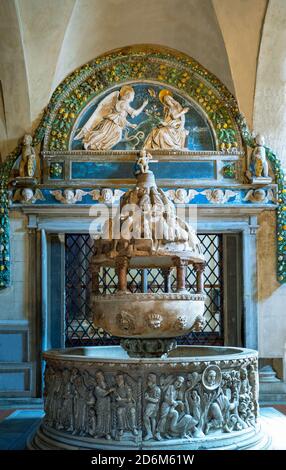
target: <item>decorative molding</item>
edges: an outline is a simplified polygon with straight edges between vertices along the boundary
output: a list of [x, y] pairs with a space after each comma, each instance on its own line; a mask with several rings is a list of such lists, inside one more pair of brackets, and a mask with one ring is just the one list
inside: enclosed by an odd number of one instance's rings
[[[180, 93], [192, 99], [202, 110], [211, 124], [215, 133], [219, 147], [223, 151], [228, 148], [241, 149], [241, 141], [237, 125], [232, 112], [239, 109], [234, 98], [219, 80], [190, 57], [178, 52], [157, 46], [133, 46], [110, 52], [92, 61], [78, 69], [65, 79], [56, 90], [52, 97], [53, 107], [49, 116], [44, 144], [45, 149], [63, 150], [68, 148], [70, 132], [78, 115], [91, 99], [107, 90], [124, 83], [131, 83], [139, 80], [143, 82], [163, 83], [176, 89]], [[103, 83], [102, 74], [106, 79]]]
[[[170, 363], [187, 368], [192, 364], [197, 367], [204, 367], [217, 361], [226, 361], [225, 366], [237, 366], [243, 363], [250, 364], [256, 363], [258, 356], [258, 352], [251, 349], [235, 347], [230, 346], [231, 350], [231, 360], [220, 356], [220, 352], [223, 352], [223, 347], [217, 346], [217, 355], [199, 356], [200, 347], [207, 348], [206, 346], [183, 346], [190, 349], [191, 347], [194, 354], [184, 358], [184, 361], [180, 361], [177, 357], [168, 356], [164, 358], [156, 358], [156, 365], [168, 366]], [[69, 366], [82, 367], [86, 367], [86, 363], [91, 367], [96, 360], [96, 365], [116, 367], [125, 361], [128, 367], [133, 365], [136, 369], [138, 365], [138, 359], [129, 357], [125, 357], [123, 362], [122, 358], [114, 356], [114, 358], [110, 359], [109, 350], [113, 350], [115, 346], [104, 346], [103, 357], [98, 357], [91, 360], [91, 356], [77, 355], [74, 348], [68, 348], [59, 350], [55, 349], [43, 352], [44, 359], [52, 364], [59, 365], [63, 364]], [[144, 368], [154, 364], [154, 359], [147, 358], [144, 361]], [[90, 353], [93, 349], [96, 354], [99, 350], [97, 345], [88, 347]], [[194, 363], [194, 356], [196, 360]]]
[[[199, 206], [206, 205], [226, 205], [239, 205], [243, 206], [256, 205], [274, 205], [276, 208], [276, 195], [277, 189], [276, 185], [271, 185], [271, 188], [248, 189], [252, 186], [246, 185], [242, 185], [229, 188], [217, 188], [213, 187], [205, 189], [201, 187], [194, 189], [187, 187], [181, 187], [169, 189], [164, 189], [165, 194], [177, 205], [184, 204], [194, 204]], [[32, 197], [27, 199], [22, 199], [18, 188], [12, 196], [12, 207], [19, 203], [23, 206], [37, 205], [39, 206], [61, 204], [68, 205], [83, 204], [91, 206], [98, 203], [113, 204], [118, 202], [127, 189], [120, 189], [105, 187], [90, 189], [83, 186], [82, 189], [74, 189], [66, 188], [49, 190], [43, 187], [41, 191], [37, 189]]]
[[[205, 294], [194, 294], [186, 292], [182, 293], [178, 293], [174, 292], [170, 293], [142, 293], [116, 292], [116, 297], [120, 297], [120, 299], [124, 299], [125, 296], [127, 301], [129, 299], [133, 301], [139, 300], [137, 301], [148, 300], [160, 300], [164, 301], [171, 300], [186, 300], [205, 301]], [[113, 300], [115, 294], [103, 294], [105, 295], [93, 296], [94, 300], [98, 299], [99, 300]]]
[[[104, 155], [106, 161], [121, 161], [118, 157], [122, 157], [125, 160], [135, 161], [135, 157], [138, 156], [138, 150], [84, 150], [58, 150], [54, 151], [48, 150], [43, 150], [42, 153], [43, 159], [56, 159], [61, 157], [67, 160], [72, 159], [77, 156], [79, 156], [83, 159], [90, 161], [90, 159], [97, 159], [101, 162]], [[220, 157], [222, 161], [227, 160], [238, 160], [245, 155], [245, 151], [236, 149], [230, 152], [217, 150], [206, 151], [202, 150], [197, 151], [185, 150], [152, 150], [152, 155], [161, 157], [161, 159], [170, 159], [174, 158], [177, 160], [179, 156], [184, 157], [184, 162], [187, 156], [196, 158], [201, 157], [208, 157], [208, 159]]]

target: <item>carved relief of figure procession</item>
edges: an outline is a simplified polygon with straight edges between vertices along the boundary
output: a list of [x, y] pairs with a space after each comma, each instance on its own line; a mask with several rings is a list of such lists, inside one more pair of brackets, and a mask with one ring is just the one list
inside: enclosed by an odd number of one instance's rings
[[81, 372], [77, 369], [59, 371], [47, 366], [45, 376], [46, 383], [45, 398], [46, 424], [59, 430], [63, 430], [79, 436], [90, 436], [95, 438], [114, 439], [120, 440], [125, 432], [129, 432], [134, 436], [138, 436], [137, 423], [137, 413], [136, 409], [137, 393], [134, 381], [129, 376], [119, 373], [114, 376], [111, 384], [102, 371], [96, 371], [93, 377], [86, 371]]
[[60, 370], [49, 365], [46, 369], [45, 409], [46, 413], [45, 421], [46, 425], [74, 435], [87, 436], [95, 439], [144, 441], [174, 439], [192, 439], [203, 438], [210, 433], [227, 433], [255, 426], [257, 415], [257, 372], [256, 363], [233, 370], [221, 370], [218, 365], [212, 364], [205, 367], [203, 371], [169, 375], [149, 372], [144, 380], [133, 379], [131, 375], [120, 371], [109, 373], [98, 370], [92, 373], [75, 368]]

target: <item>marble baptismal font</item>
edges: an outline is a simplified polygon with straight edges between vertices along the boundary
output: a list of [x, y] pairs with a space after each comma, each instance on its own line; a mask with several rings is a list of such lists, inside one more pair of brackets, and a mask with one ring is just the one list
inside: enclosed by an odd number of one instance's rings
[[[195, 231], [183, 220], [177, 216], [174, 204], [156, 184], [153, 172], [149, 170], [148, 162], [150, 155], [143, 151], [137, 162], [136, 173], [137, 183], [135, 187], [123, 195], [120, 202], [119, 215], [115, 220], [109, 219], [105, 227], [104, 234], [112, 234], [119, 228], [119, 238], [114, 239], [110, 236], [95, 240], [96, 252], [92, 265], [94, 284], [94, 324], [115, 336], [121, 337], [121, 344], [131, 357], [159, 356], [175, 347], [176, 343], [175, 338], [200, 327], [203, 322], [204, 304], [203, 281], [204, 257]], [[168, 273], [172, 268], [176, 268], [176, 292], [171, 292], [170, 285], [165, 293], [141, 293], [131, 294], [127, 288], [127, 271], [133, 268], [139, 269], [150, 268], [158, 268]], [[102, 266], [114, 267], [118, 275], [118, 288], [116, 293], [102, 296], [99, 292], [99, 271]], [[186, 266], [192, 264], [197, 273], [197, 292], [193, 294], [187, 291], [185, 285]], [[119, 220], [119, 227], [115, 226]]]
[[[44, 352], [46, 364], [45, 379], [45, 416], [37, 432], [28, 444], [31, 449], [186, 449], [263, 449], [269, 446], [268, 438], [260, 430], [258, 398], [257, 352], [249, 349], [229, 347], [178, 345], [176, 338], [201, 329], [204, 323], [204, 294], [203, 275], [205, 261], [199, 241], [193, 228], [176, 213], [175, 205], [157, 185], [153, 173], [149, 168], [151, 156], [143, 150], [137, 160], [135, 169], [136, 185], [121, 196], [116, 217], [107, 219], [102, 230], [103, 235], [94, 239], [94, 254], [91, 265], [93, 292], [92, 302], [94, 327], [99, 328], [120, 339], [120, 345], [72, 348]], [[129, 292], [127, 286], [128, 269], [157, 268], [168, 274], [172, 269], [176, 274], [175, 290], [167, 281], [163, 293]], [[100, 292], [99, 274], [101, 267], [113, 267], [117, 275], [117, 290], [106, 295]], [[185, 288], [186, 268], [190, 264], [196, 274], [196, 292], [192, 293]]]

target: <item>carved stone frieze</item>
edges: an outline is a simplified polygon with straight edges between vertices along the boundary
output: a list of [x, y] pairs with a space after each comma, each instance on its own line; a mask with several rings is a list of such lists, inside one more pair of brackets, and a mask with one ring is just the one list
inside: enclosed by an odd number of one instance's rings
[[48, 358], [45, 374], [45, 411], [44, 426], [61, 432], [68, 436], [80, 436], [84, 438], [93, 438], [95, 442], [109, 441], [115, 445], [119, 441], [128, 441], [140, 446], [140, 442], [152, 442], [171, 441], [175, 439], [185, 439], [191, 442], [196, 439], [207, 440], [209, 436], [217, 436], [256, 428], [258, 413], [258, 390], [257, 357], [251, 353], [235, 360], [232, 366], [226, 359], [197, 360], [193, 361], [188, 357], [180, 357], [177, 361], [172, 358], [151, 360], [122, 359], [120, 352], [118, 362], [106, 363], [101, 360], [88, 360], [83, 356], [61, 361]]
[[[94, 294], [92, 298], [94, 312], [93, 323], [96, 327], [100, 327], [114, 336], [125, 338], [129, 336], [146, 339], [169, 338], [189, 333], [193, 328], [197, 331], [202, 322], [204, 311], [204, 302], [205, 296], [202, 294], [190, 294], [186, 291], [178, 293], [137, 293], [132, 294], [123, 290], [126, 285], [126, 276], [121, 269], [122, 279], [121, 292], [99, 296]], [[185, 321], [176, 322], [177, 319], [184, 317]]]

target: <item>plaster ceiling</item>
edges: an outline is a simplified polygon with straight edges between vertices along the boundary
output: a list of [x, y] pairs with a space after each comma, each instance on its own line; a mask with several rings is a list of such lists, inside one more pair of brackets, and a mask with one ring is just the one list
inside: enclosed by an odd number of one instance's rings
[[267, 0], [59, 0], [0, 0], [0, 38], [1, 42], [0, 55], [1, 66], [0, 77], [3, 91], [0, 109], [0, 149], [3, 155], [13, 148], [18, 138], [35, 126], [52, 93], [61, 80], [73, 70], [98, 55], [111, 49], [137, 43], [153, 43], [167, 46], [187, 53], [216, 75], [237, 97], [243, 111], [251, 124], [256, 68], [260, 37]]
[[264, 133], [267, 144], [279, 155], [279, 157], [286, 168], [286, 64], [286, 55], [285, 51], [286, 39], [286, 4], [285, 0], [276, 0], [270, 2], [265, 21], [259, 56], [254, 108], [254, 131]]

